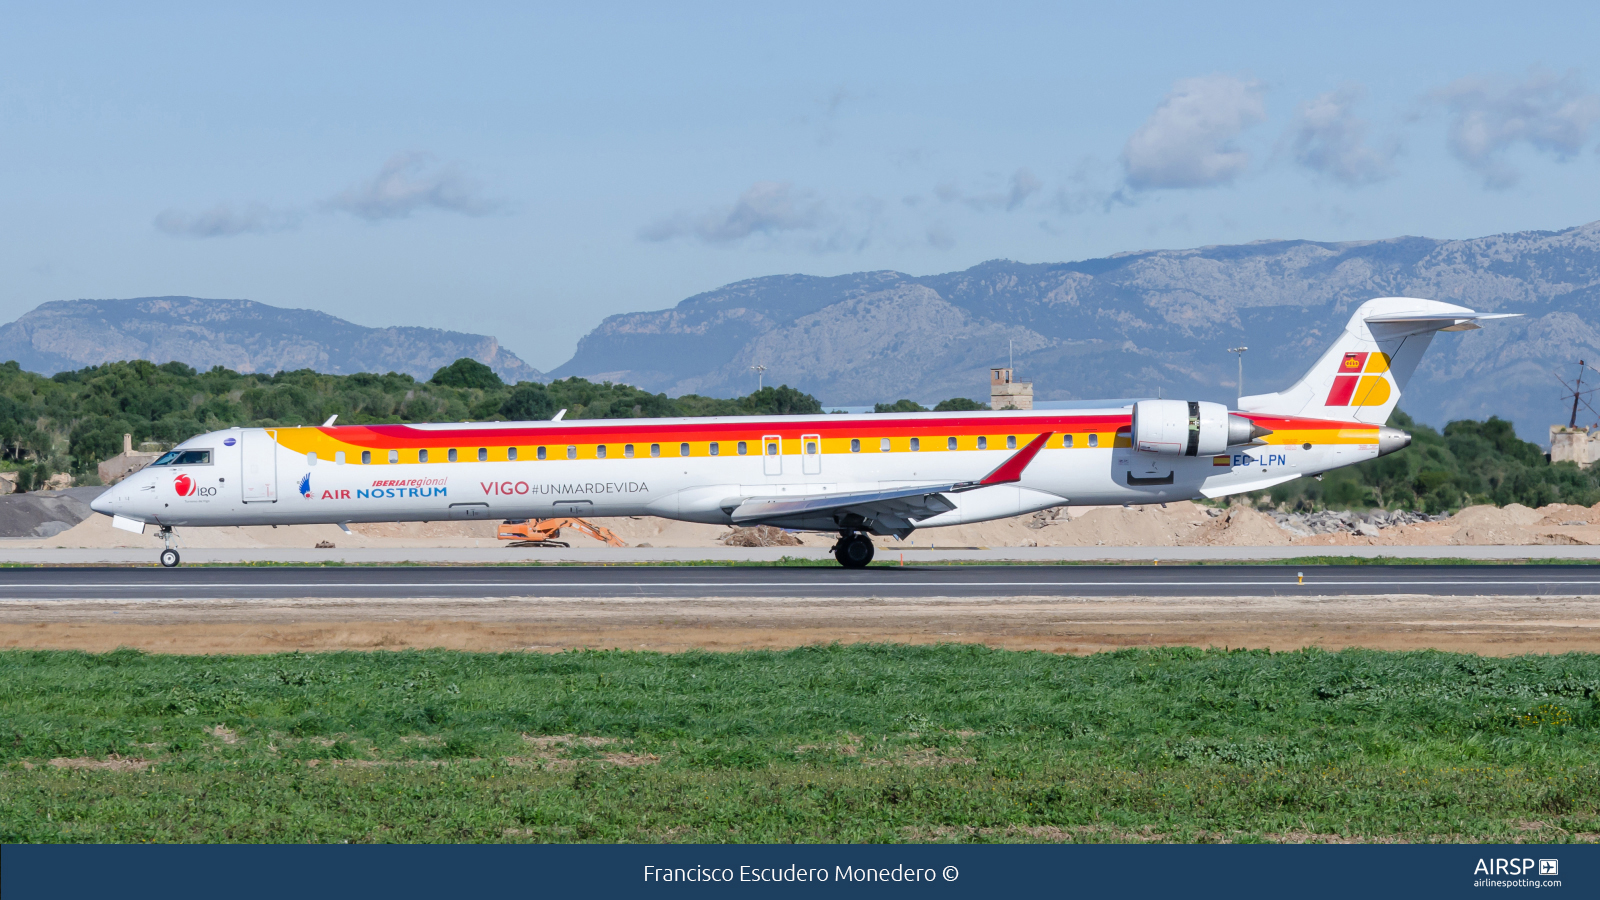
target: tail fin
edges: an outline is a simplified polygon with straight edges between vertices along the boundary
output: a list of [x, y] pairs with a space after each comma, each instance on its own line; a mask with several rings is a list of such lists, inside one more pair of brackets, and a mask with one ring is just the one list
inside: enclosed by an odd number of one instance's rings
[[1355, 311], [1342, 334], [1301, 379], [1284, 392], [1240, 397], [1240, 411], [1376, 424], [1385, 423], [1436, 332], [1476, 330], [1478, 320], [1506, 318], [1517, 314], [1482, 314], [1466, 308], [1432, 300], [1404, 298], [1380, 298], [1367, 301]]

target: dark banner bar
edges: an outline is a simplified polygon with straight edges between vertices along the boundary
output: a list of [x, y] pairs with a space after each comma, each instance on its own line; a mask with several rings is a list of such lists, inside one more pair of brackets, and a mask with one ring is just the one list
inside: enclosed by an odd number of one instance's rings
[[1029, 891], [1029, 896], [1197, 897], [1398, 898], [1525, 895], [1556, 890], [1556, 896], [1595, 897], [1600, 890], [1600, 846], [1590, 845], [1212, 845], [630, 846], [189, 846], [4, 846], [0, 882], [5, 900], [217, 896], [238, 900], [254, 898], [382, 898], [521, 897], [571, 891], [573, 896], [828, 896], [840, 894], [958, 897]]

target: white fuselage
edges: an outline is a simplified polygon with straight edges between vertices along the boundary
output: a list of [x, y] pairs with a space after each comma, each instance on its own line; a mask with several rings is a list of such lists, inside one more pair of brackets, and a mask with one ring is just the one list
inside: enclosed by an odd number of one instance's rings
[[208, 451], [204, 461], [150, 466], [109, 488], [92, 508], [130, 522], [169, 526], [203, 526], [644, 515], [730, 525], [732, 510], [747, 498], [795, 498], [980, 480], [1037, 435], [1052, 435], [1018, 481], [951, 495], [955, 509], [915, 523], [922, 528], [1007, 517], [1056, 506], [1163, 502], [1251, 490], [1375, 457], [1379, 452], [1376, 426], [1276, 418], [1271, 443], [1232, 448], [1224, 455], [1194, 457], [1138, 452], [1129, 444], [1127, 407], [1095, 410], [798, 417], [615, 420], [226, 430], [201, 435], [179, 444], [178, 450]]

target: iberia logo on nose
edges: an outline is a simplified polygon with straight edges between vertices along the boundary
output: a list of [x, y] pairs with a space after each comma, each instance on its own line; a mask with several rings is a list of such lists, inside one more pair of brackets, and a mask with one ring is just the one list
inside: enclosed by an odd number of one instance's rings
[[1342, 358], [1325, 404], [1329, 407], [1348, 406], [1378, 406], [1387, 402], [1392, 394], [1388, 379], [1383, 375], [1389, 370], [1390, 356], [1381, 352], [1346, 352]]
[[173, 485], [178, 496], [183, 497], [191, 496], [195, 493], [196, 485], [192, 477], [186, 474], [180, 474], [175, 477]]

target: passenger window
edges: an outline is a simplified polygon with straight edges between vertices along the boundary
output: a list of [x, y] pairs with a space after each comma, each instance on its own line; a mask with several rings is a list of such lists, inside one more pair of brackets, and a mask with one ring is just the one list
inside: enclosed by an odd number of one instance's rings
[[391, 464], [397, 464], [399, 461], [399, 454], [398, 450], [390, 450], [388, 453], [388, 462]]
[[449, 462], [456, 462], [458, 458], [457, 448], [450, 448], [447, 453], [447, 458]]
[[518, 456], [518, 448], [514, 447], [509, 447], [507, 453], [507, 459], [514, 462]]
[[635, 454], [634, 451], [634, 445], [630, 444], [625, 444], [624, 453], [625, 458], [633, 458]]
[[567, 459], [576, 459], [577, 453], [577, 448], [573, 445], [569, 445], [567, 448]]
[[1007, 437], [1007, 449], [1016, 449], [1016, 437], [1013, 435]]
[[953, 451], [957, 449], [957, 438], [953, 437], [949, 437], [947, 440], [947, 450]]
[[335, 463], [338, 465], [344, 465], [346, 461], [346, 455], [344, 451], [337, 451], [335, 454]]
[[880, 440], [880, 452], [889, 452], [891, 448], [891, 441], [887, 437]]
[[1070, 433], [1063, 436], [1063, 448], [1073, 448], [1073, 437]]
[[1098, 447], [1098, 434], [1094, 433], [1088, 434], [1088, 447]]
[[977, 449], [982, 450], [987, 449], [987, 440], [986, 436], [979, 436], [977, 440]]
[[427, 463], [429, 456], [427, 449], [420, 449], [418, 452], [418, 463]]
[[371, 452], [363, 450], [361, 456], [361, 462], [363, 465], [367, 465], [371, 463]]
[[650, 453], [651, 457], [660, 457], [660, 444], [656, 443], [650, 444]]
[[915, 452], [920, 451], [920, 438], [911, 438], [909, 444], [910, 451]]
[[814, 455], [818, 453], [817, 443], [814, 441], [808, 441], [806, 444], [805, 453], [808, 455]]
[[737, 443], [736, 451], [738, 455], [747, 455], [747, 442], [741, 441]]
[[718, 456], [720, 451], [719, 443], [713, 441], [709, 446], [709, 452], [711, 456]]
[[769, 442], [766, 446], [766, 454], [770, 456], [775, 456], [779, 455], [779, 448], [777, 443]]
[[850, 444], [850, 451], [853, 453], [859, 453], [861, 448], [861, 444], [859, 439], [851, 439]]
[[479, 461], [487, 461], [488, 457], [487, 448], [478, 447], [478, 453], [477, 457]]
[[307, 466], [316, 466], [318, 458], [316, 452], [308, 452], [306, 456]]
[[596, 459], [603, 459], [607, 457], [607, 445], [597, 445], [596, 450]]
[[536, 458], [539, 460], [545, 460], [547, 457], [547, 448], [543, 446], [539, 446], [536, 451]]
[[690, 446], [687, 442], [680, 444], [680, 456], [686, 457], [690, 455]]

